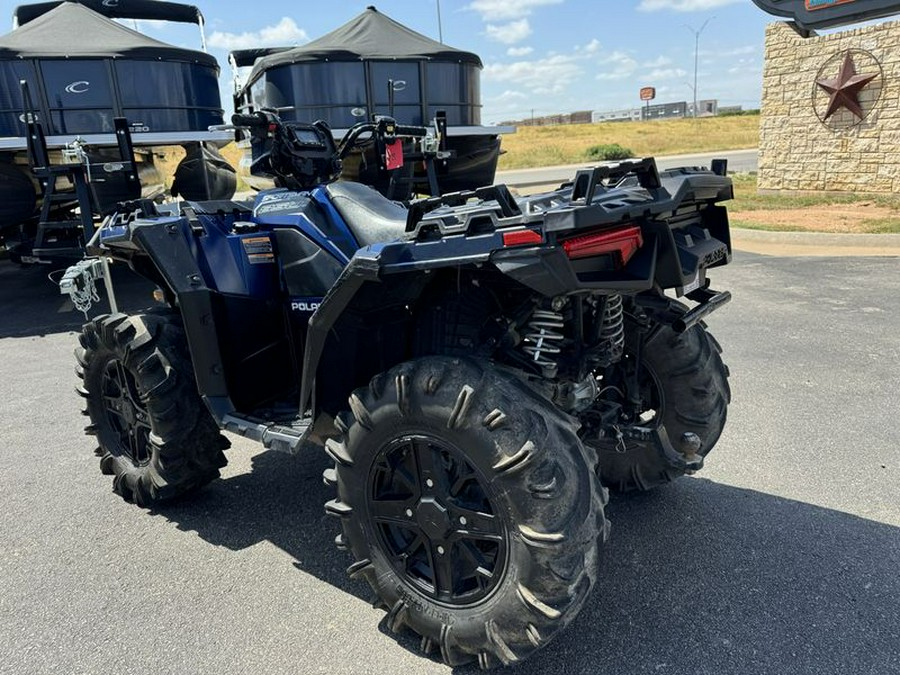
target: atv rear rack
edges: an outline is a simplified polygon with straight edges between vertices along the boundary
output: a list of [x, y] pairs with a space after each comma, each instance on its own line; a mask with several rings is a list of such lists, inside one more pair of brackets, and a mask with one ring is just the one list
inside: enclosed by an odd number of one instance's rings
[[724, 201], [733, 197], [732, 183], [723, 177], [728, 164], [723, 161], [714, 161], [712, 170], [702, 168], [676, 169], [659, 172], [654, 157], [606, 164], [578, 171], [572, 181], [564, 184], [558, 190], [515, 200], [504, 184], [467, 192], [460, 192], [414, 202], [410, 205], [406, 230], [419, 241], [459, 234], [475, 235], [490, 233], [502, 228], [527, 226], [541, 221], [543, 232], [572, 231], [651, 218], [665, 220], [689, 211], [696, 204]]

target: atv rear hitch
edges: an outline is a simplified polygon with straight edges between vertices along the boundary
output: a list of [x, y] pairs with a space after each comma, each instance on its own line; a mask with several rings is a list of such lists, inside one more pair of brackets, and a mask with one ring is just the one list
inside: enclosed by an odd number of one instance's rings
[[678, 448], [674, 445], [663, 427], [655, 428], [634, 426], [627, 428], [622, 428], [619, 432], [622, 439], [630, 439], [653, 443], [659, 454], [671, 468], [678, 471], [693, 472], [703, 469], [704, 457], [700, 453], [699, 437], [692, 433], [685, 433], [678, 443]]
[[702, 288], [694, 291], [687, 295], [688, 299], [701, 303], [690, 310], [672, 323], [672, 327], [675, 332], [681, 334], [689, 330], [714, 311], [731, 301], [732, 297], [730, 291], [717, 292], [707, 288]]

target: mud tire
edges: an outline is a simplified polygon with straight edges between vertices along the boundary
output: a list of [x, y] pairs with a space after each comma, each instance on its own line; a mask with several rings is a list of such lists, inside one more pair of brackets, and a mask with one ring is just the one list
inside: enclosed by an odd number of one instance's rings
[[[516, 663], [546, 644], [578, 614], [596, 581], [598, 550], [609, 534], [609, 524], [603, 515], [607, 493], [595, 475], [595, 457], [577, 438], [577, 421], [565, 415], [515, 377], [482, 362], [444, 357], [428, 357], [396, 366], [352, 394], [349, 409], [335, 420], [340, 436], [326, 445], [336, 467], [325, 472], [325, 482], [336, 485], [337, 498], [326, 505], [326, 512], [339, 518], [343, 527], [336, 543], [352, 552], [351, 576], [364, 578], [375, 591], [377, 602], [388, 610], [387, 627], [397, 633], [407, 626], [419, 636], [422, 652], [438, 654], [451, 667], [476, 660], [483, 668]], [[464, 449], [465, 460], [476, 470], [505, 533], [505, 562], [489, 595], [474, 604], [445, 604], [421, 591], [395, 566], [370, 514], [374, 467], [389, 445], [412, 434], [424, 434]]]
[[[680, 335], [667, 326], [661, 326], [644, 346], [643, 365], [658, 388], [661, 410], [657, 414], [657, 423], [664, 426], [669, 438], [675, 443], [687, 432], [698, 434], [701, 441], [699, 454], [706, 456], [716, 444], [724, 427], [731, 393], [728, 381], [729, 371], [721, 357], [721, 347], [702, 322]], [[597, 445], [602, 484], [617, 492], [644, 491], [672, 481], [685, 473], [670, 466], [652, 444], [630, 439], [626, 444], [625, 452], [618, 452], [613, 442]]]
[[[135, 315], [117, 314], [101, 316], [84, 326], [75, 353], [77, 363], [76, 372], [82, 383], [76, 390], [86, 401], [85, 415], [91, 419], [84, 432], [97, 438], [101, 473], [113, 476], [113, 491], [128, 502], [146, 507], [175, 498], [197, 489], [218, 477], [220, 468], [228, 464], [223, 452], [231, 444], [221, 433], [198, 393], [182, 324], [177, 312], [165, 309]], [[129, 411], [130, 422], [110, 410], [109, 373], [116, 369], [127, 379], [133, 400], [139, 403]], [[142, 461], [136, 461], [134, 448], [123, 441], [123, 432], [139, 433]]]

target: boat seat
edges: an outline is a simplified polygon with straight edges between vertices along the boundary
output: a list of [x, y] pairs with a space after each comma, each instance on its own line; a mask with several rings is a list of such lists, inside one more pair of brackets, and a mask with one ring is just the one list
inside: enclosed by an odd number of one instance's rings
[[346, 223], [361, 248], [374, 244], [395, 240], [405, 236], [408, 209], [397, 203], [389, 200], [371, 187], [355, 182], [341, 181], [327, 185], [326, 189], [335, 207]]

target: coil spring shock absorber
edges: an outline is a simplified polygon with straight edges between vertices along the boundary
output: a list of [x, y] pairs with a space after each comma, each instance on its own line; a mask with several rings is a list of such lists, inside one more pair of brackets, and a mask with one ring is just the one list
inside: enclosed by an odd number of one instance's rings
[[624, 309], [622, 296], [617, 294], [607, 296], [599, 323], [599, 328], [595, 351], [595, 357], [598, 366], [605, 367], [618, 362], [623, 358], [625, 340], [624, 325]]
[[522, 349], [529, 357], [531, 361], [540, 367], [544, 376], [551, 379], [556, 377], [558, 370], [558, 363], [552, 358], [561, 353], [561, 342], [565, 339], [562, 330], [564, 326], [564, 318], [562, 314], [556, 311], [539, 309], [534, 311], [526, 325], [526, 329]]

